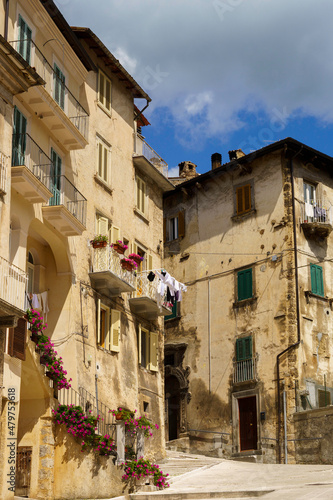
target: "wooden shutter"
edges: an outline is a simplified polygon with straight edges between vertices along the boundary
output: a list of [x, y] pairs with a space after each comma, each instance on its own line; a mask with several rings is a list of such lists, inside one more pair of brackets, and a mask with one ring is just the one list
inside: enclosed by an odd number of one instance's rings
[[108, 219], [104, 217], [100, 216], [97, 216], [97, 234], [100, 234], [108, 236], [109, 234], [108, 228], [109, 224]]
[[164, 243], [168, 241], [167, 228], [167, 220], [165, 217], [163, 220], [163, 239]]
[[236, 344], [236, 360], [238, 361], [242, 361], [248, 359], [252, 359], [252, 337], [247, 337], [245, 338], [237, 339]]
[[105, 104], [105, 78], [103, 73], [101, 72], [99, 72], [99, 100], [104, 106]]
[[251, 268], [237, 272], [237, 285], [238, 301], [244, 300], [250, 298], [252, 298], [253, 294], [252, 272], [252, 268]]
[[101, 306], [101, 300], [99, 299], [97, 299], [97, 344], [100, 345], [101, 341], [101, 324], [100, 320]]
[[116, 243], [117, 240], [120, 240], [120, 229], [118, 227], [114, 226], [113, 225], [110, 231], [110, 243]]
[[152, 332], [150, 332], [150, 358], [149, 369], [152, 371], [158, 371], [158, 333]]
[[323, 274], [323, 270], [322, 267], [314, 264], [310, 264], [311, 282], [311, 289], [312, 293], [322, 296], [324, 296]]
[[15, 357], [21, 360], [25, 361], [25, 347], [26, 343], [27, 323], [26, 319], [20, 318], [16, 327], [9, 329], [9, 333], [8, 352], [10, 356]]
[[64, 109], [65, 91], [65, 76], [57, 65], [58, 64], [54, 64], [54, 98], [61, 108]]
[[325, 390], [318, 389], [318, 406], [321, 407], [329, 406], [331, 403], [331, 394], [326, 389], [326, 393], [325, 395]]
[[185, 235], [185, 215], [184, 211], [180, 211], [178, 214], [178, 236], [179, 238], [183, 238]]
[[152, 270], [153, 268], [153, 258], [151, 254], [147, 254], [146, 258], [147, 260], [147, 270]]
[[114, 352], [119, 352], [120, 348], [120, 335], [121, 319], [121, 315], [120, 311], [115, 310], [111, 310], [111, 341], [109, 350], [116, 351]]
[[139, 324], [138, 333], [138, 363], [141, 364], [141, 339], [142, 333], [141, 324]]
[[105, 78], [105, 82], [106, 86], [105, 91], [105, 106], [108, 111], [112, 110], [111, 109], [111, 82], [109, 79]]
[[251, 185], [250, 184], [236, 188], [236, 210], [237, 214], [240, 214], [248, 211], [251, 210]]

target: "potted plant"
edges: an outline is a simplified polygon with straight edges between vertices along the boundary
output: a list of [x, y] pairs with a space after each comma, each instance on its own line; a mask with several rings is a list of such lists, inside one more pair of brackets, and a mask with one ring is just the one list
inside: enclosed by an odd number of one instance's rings
[[130, 271], [132, 271], [137, 268], [137, 263], [133, 260], [129, 258], [122, 258], [120, 262], [123, 269]]
[[106, 247], [108, 242], [108, 238], [106, 235], [98, 234], [100, 235], [96, 235], [90, 242], [94, 249], [95, 248], [99, 248]]
[[115, 415], [116, 420], [128, 420], [132, 418], [134, 418], [135, 412], [119, 407], [117, 410], [111, 410], [110, 413], [112, 413], [114, 417]]
[[125, 250], [128, 249], [128, 246], [121, 241], [123, 240], [117, 240], [116, 243], [111, 244], [111, 247], [119, 254], [124, 254]]
[[30, 337], [33, 342], [38, 343], [38, 341], [41, 335], [42, 335], [42, 331], [47, 328], [47, 324], [43, 324], [43, 316], [37, 311], [33, 309], [32, 310], [28, 309], [26, 312], [25, 316], [24, 316], [30, 325], [31, 335], [31, 337]]
[[135, 253], [131, 253], [129, 256], [129, 259], [133, 260], [138, 265], [145, 259], [139, 255]]

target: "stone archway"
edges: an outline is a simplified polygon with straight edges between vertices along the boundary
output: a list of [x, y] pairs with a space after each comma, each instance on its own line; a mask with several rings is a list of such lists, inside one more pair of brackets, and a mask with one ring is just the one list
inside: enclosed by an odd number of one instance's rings
[[190, 373], [190, 367], [183, 368], [182, 364], [187, 344], [170, 344], [165, 346], [165, 402], [166, 420], [167, 440], [173, 440], [183, 436], [186, 432], [187, 428], [187, 420], [186, 407], [191, 398], [189, 390], [189, 382], [188, 378]]

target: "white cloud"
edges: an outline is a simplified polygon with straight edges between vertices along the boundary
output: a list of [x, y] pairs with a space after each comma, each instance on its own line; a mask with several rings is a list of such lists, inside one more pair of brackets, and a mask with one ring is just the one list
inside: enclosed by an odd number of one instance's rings
[[209, 138], [222, 137], [243, 127], [242, 113], [259, 110], [267, 114], [268, 120], [275, 120], [275, 110], [287, 110], [287, 115], [300, 116], [311, 115], [327, 123], [333, 123], [333, 103], [331, 97], [333, 78], [333, 59], [331, 55], [333, 40], [331, 21], [333, 14], [333, 0], [245, 0], [139, 0], [99, 0], [97, 9], [87, 0], [59, 0], [62, 11], [71, 24], [89, 25], [117, 57], [154, 99], [147, 113], [153, 126], [157, 108], [166, 107], [173, 121], [176, 138], [184, 145], [199, 147]]
[[179, 175], [179, 167], [177, 166], [175, 167], [169, 168], [168, 171], [168, 175], [169, 179], [171, 177], [178, 177]]

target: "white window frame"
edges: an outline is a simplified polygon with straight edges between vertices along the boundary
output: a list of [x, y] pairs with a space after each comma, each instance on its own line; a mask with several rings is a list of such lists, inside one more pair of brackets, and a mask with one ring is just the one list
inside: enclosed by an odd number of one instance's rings
[[[110, 115], [111, 115], [112, 107], [112, 81], [107, 76], [101, 69], [99, 69], [98, 74], [98, 103], [100, 107], [104, 110]], [[109, 95], [109, 108], [107, 105], [107, 99], [106, 92], [107, 88], [107, 84], [108, 82], [110, 86]], [[101, 75], [103, 76], [104, 80], [104, 87], [103, 92], [104, 90], [104, 95], [101, 95]]]
[[[97, 154], [96, 163], [96, 174], [99, 179], [103, 182], [109, 185], [111, 184], [111, 146], [104, 140], [101, 137], [97, 136], [96, 139]], [[106, 173], [105, 170], [105, 156], [106, 158]], [[100, 167], [100, 159], [101, 161], [101, 170]], [[102, 151], [102, 159], [100, 155]]]
[[178, 215], [168, 219], [167, 222], [168, 226], [167, 231], [168, 238], [167, 236], [167, 241], [171, 241], [175, 240], [179, 238], [179, 220]]

